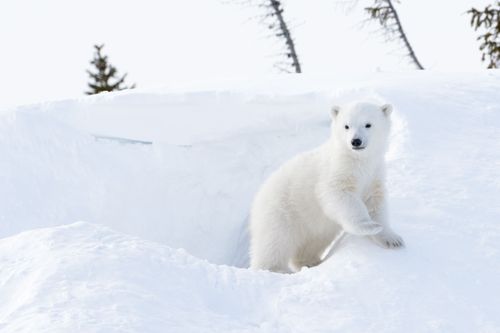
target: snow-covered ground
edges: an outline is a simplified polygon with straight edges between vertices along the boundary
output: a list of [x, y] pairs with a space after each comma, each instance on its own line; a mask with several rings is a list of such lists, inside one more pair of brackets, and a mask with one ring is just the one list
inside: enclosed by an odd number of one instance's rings
[[[138, 90], [21, 107], [0, 112], [0, 332], [446, 332], [500, 332], [500, 72], [490, 71], [470, 74], [443, 74], [426, 72], [329, 78], [285, 76], [248, 82], [215, 82], [155, 91]], [[395, 106], [390, 150], [387, 156], [391, 219], [394, 228], [404, 237], [408, 247], [399, 251], [384, 250], [364, 239], [348, 236], [342, 240], [332, 257], [320, 266], [289, 275], [246, 270], [248, 241], [246, 231], [250, 202], [260, 183], [283, 161], [326, 140], [329, 134], [329, 107], [334, 103], [366, 98], [389, 102]]]

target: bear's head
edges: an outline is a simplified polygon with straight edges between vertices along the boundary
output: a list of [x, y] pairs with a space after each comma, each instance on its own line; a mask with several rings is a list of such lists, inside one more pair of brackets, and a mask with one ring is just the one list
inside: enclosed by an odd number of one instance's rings
[[357, 154], [365, 154], [369, 152], [380, 152], [385, 150], [390, 129], [390, 115], [392, 111], [392, 105], [386, 104], [381, 106], [376, 104], [364, 102], [360, 103], [356, 103], [344, 106], [334, 106], [331, 111], [333, 120], [332, 127], [332, 134], [334, 142], [347, 151]]

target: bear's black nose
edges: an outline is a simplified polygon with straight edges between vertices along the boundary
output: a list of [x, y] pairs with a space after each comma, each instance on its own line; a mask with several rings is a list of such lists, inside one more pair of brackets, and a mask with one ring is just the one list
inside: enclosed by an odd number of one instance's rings
[[362, 142], [361, 140], [356, 138], [357, 139], [353, 139], [351, 142], [352, 146], [357, 147], [361, 146]]

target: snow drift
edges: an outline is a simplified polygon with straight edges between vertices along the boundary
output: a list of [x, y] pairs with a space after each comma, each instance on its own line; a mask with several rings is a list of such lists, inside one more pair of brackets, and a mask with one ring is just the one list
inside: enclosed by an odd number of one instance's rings
[[[254, 82], [219, 82], [166, 91], [135, 91], [7, 109], [0, 116], [0, 238], [0, 329], [4, 332], [82, 332], [307, 331], [420, 332], [425, 331], [490, 332], [500, 331], [499, 302], [493, 295], [500, 294], [500, 205], [500, 131], [499, 73], [492, 71], [475, 74], [375, 74], [369, 77], [339, 78], [282, 77]], [[247, 245], [246, 226], [251, 200], [260, 183], [283, 161], [326, 140], [329, 134], [329, 108], [331, 104], [361, 98], [390, 102], [395, 106], [394, 123], [388, 162], [389, 199], [392, 225], [405, 239], [408, 247], [400, 252], [379, 249], [367, 240], [345, 237], [335, 254], [325, 264], [291, 275], [247, 271]]]

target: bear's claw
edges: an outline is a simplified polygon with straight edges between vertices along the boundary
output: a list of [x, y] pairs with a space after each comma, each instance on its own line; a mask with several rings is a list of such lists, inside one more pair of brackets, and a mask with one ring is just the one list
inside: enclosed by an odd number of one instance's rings
[[380, 246], [386, 248], [397, 248], [404, 247], [405, 245], [403, 239], [398, 235], [392, 232], [389, 232], [385, 231], [375, 235], [371, 236], [372, 240]]

